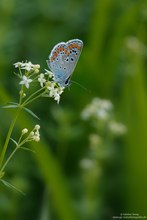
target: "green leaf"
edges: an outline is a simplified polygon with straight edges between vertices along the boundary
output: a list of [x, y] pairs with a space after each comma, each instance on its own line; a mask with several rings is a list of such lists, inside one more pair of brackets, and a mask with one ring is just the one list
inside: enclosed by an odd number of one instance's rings
[[22, 108], [31, 115], [39, 120], [40, 120], [38, 116], [29, 109], [25, 107]]
[[18, 146], [18, 144], [14, 139], [10, 138], [15, 145]]
[[20, 147], [20, 149], [21, 149], [32, 152], [32, 153], [36, 153], [36, 152], [28, 148], [24, 147]]
[[10, 183], [6, 181], [1, 179], [0, 181], [6, 186], [10, 188], [15, 190], [25, 196], [25, 193], [11, 184]]
[[1, 171], [0, 174], [0, 179], [2, 179], [5, 174], [5, 171]]
[[7, 104], [9, 104], [20, 105], [18, 103], [14, 102], [7, 102]]
[[18, 108], [18, 103], [12, 102], [7, 103], [11, 105], [5, 105], [1, 107], [3, 108]]

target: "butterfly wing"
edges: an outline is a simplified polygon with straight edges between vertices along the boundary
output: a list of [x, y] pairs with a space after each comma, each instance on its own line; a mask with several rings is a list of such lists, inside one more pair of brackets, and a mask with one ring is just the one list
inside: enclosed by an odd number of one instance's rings
[[83, 46], [83, 42], [81, 40], [77, 39], [74, 39], [67, 42], [67, 47], [69, 52], [69, 56], [68, 59], [69, 59], [68, 63], [68, 67], [70, 74], [69, 73], [68, 77], [71, 76], [75, 68], [81, 53]]
[[81, 40], [75, 39], [76, 40], [71, 40], [66, 43], [62, 42], [56, 45], [55, 46], [51, 52], [48, 63], [49, 68], [50, 68], [54, 75], [54, 79], [59, 85], [64, 87], [68, 85], [70, 77], [73, 72], [80, 55], [83, 46], [83, 42]]
[[53, 72], [54, 76], [54, 80], [58, 83], [62, 85], [62, 82], [64, 82], [64, 79], [67, 74], [66, 71], [67, 73], [67, 67], [66, 67], [67, 65], [65, 61], [66, 57], [68, 56], [68, 52], [67, 48], [66, 43], [62, 42], [58, 44], [53, 48], [49, 57], [48, 65], [52, 72]]

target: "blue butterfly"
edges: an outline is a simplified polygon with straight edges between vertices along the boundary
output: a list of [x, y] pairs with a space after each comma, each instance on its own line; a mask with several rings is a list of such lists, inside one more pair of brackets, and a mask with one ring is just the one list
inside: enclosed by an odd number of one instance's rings
[[65, 87], [69, 85], [71, 76], [74, 70], [79, 58], [83, 47], [83, 43], [81, 40], [77, 39], [72, 39], [74, 40], [70, 40], [67, 42], [61, 42], [54, 46], [49, 57], [49, 59], [47, 62], [48, 66], [53, 73], [54, 77], [54, 81], [58, 83], [61, 87]]

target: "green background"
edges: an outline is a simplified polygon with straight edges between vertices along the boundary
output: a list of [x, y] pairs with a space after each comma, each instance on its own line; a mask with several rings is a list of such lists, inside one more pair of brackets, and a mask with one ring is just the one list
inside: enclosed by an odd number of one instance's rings
[[[7, 168], [5, 178], [24, 192], [27, 196], [23, 196], [15, 191], [0, 184], [0, 219], [11, 220], [27, 219], [44, 220], [72, 220], [76, 219], [87, 220], [107, 220], [124, 213], [134, 213], [147, 216], [147, 164], [146, 160], [147, 150], [147, 94], [146, 87], [147, 81], [146, 77], [147, 67], [147, 2], [142, 0], [68, 0], [31, 0], [0, 0], [0, 104], [2, 105], [9, 101], [18, 101], [19, 84], [18, 79], [13, 73], [14, 69], [13, 63], [27, 60], [41, 65], [42, 72], [47, 69], [46, 60], [53, 46], [62, 41], [78, 38], [83, 41], [84, 47], [72, 79], [84, 86], [86, 90], [74, 83], [62, 93], [60, 104], [58, 105], [51, 99], [41, 99], [29, 106], [40, 118], [39, 122], [31, 117], [26, 113], [22, 113], [13, 134], [17, 138], [21, 129], [26, 127], [30, 129], [36, 124], [41, 124], [41, 139], [39, 143], [32, 143], [29, 147], [35, 147], [36, 155], [21, 151], [17, 153]], [[127, 135], [117, 139], [112, 143], [108, 143], [109, 149], [113, 148], [114, 154], [101, 163], [102, 174], [91, 187], [92, 179], [87, 183], [91, 188], [93, 197], [87, 197], [89, 202], [84, 206], [83, 201], [89, 191], [85, 186], [85, 182], [82, 178], [82, 172], [79, 166], [79, 161], [87, 155], [89, 144], [89, 134], [93, 132], [90, 124], [82, 122], [80, 115], [84, 107], [95, 97], [111, 100], [114, 105], [116, 118], [127, 126]], [[0, 108], [0, 145], [3, 145], [14, 111]], [[12, 150], [10, 144], [8, 153]], [[91, 209], [94, 202], [95, 208]]]

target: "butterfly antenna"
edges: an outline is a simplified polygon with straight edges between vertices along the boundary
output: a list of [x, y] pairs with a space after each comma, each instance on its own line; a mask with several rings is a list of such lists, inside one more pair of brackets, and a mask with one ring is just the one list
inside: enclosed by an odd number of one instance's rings
[[90, 92], [88, 89], [79, 83], [75, 81], [71, 80], [71, 82], [76, 84], [80, 86], [80, 87], [88, 92]]

